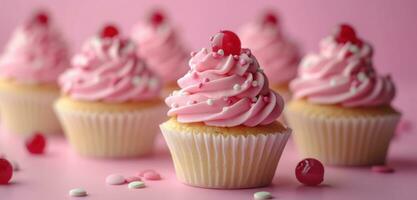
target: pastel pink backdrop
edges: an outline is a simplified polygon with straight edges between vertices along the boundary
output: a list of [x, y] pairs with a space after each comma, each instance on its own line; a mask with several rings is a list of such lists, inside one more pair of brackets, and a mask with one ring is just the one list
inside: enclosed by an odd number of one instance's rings
[[[148, 10], [156, 6], [163, 8], [167, 11], [173, 22], [180, 28], [183, 38], [192, 50], [206, 45], [208, 37], [220, 29], [229, 29], [236, 30], [239, 26], [252, 18], [265, 8], [274, 8], [280, 12], [284, 26], [286, 32], [301, 44], [305, 52], [316, 50], [318, 42], [322, 37], [329, 33], [334, 25], [340, 22], [348, 22], [354, 25], [361, 36], [374, 44], [376, 50], [375, 61], [377, 68], [383, 73], [391, 73], [399, 88], [408, 87], [416, 82], [415, 77], [417, 73], [417, 1], [413, 0], [313, 0], [263, 0], [254, 1], [232, 0], [212, 0], [208, 1], [186, 0], [153, 0], [119, 0], [115, 1], [85, 0], [0, 0], [0, 48], [2, 48], [16, 25], [26, 19], [35, 8], [44, 7], [49, 9], [71, 44], [73, 51], [77, 50], [84, 39], [94, 33], [105, 22], [116, 22], [123, 28], [124, 33], [128, 33], [132, 25], [145, 15]], [[408, 99], [407, 94], [402, 93], [400, 88], [398, 99]]]

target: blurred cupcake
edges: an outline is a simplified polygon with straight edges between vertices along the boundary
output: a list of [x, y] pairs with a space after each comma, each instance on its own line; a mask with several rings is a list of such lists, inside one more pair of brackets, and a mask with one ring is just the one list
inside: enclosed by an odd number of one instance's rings
[[0, 103], [3, 126], [11, 132], [16, 134], [27, 135], [31, 134], [37, 130], [45, 134], [51, 134], [61, 132], [59, 123], [53, 111], [52, 105], [54, 101], [59, 95], [59, 90], [57, 84], [58, 77], [69, 65], [69, 55], [66, 44], [61, 36], [60, 32], [56, 29], [48, 15], [44, 12], [38, 12], [24, 24], [19, 26], [14, 32], [3, 53], [0, 57]]
[[192, 57], [189, 62], [191, 70], [177, 81], [181, 89], [166, 99], [166, 104], [170, 106], [168, 114], [172, 118], [160, 126], [163, 134], [170, 150], [178, 179], [186, 184], [201, 187], [226, 189], [260, 187], [270, 184], [275, 173], [277, 165], [291, 131], [276, 120], [281, 113], [284, 105], [282, 97], [268, 88], [268, 80], [260, 68], [256, 59], [251, 53], [249, 49], [241, 49], [240, 40], [232, 31], [221, 31], [212, 38], [210, 48], [204, 48], [197, 53], [192, 53]]
[[303, 60], [299, 69], [299, 75], [290, 85], [295, 98], [286, 108], [286, 118], [294, 131], [295, 140], [301, 154], [306, 157], [316, 157], [326, 164], [335, 165], [352, 165], [350, 166], [381, 164], [385, 162], [388, 147], [401, 114], [390, 105], [395, 95], [395, 87], [389, 76], [381, 76], [375, 71], [372, 61], [372, 49], [370, 45], [358, 37], [351, 26], [343, 24], [337, 27], [335, 33], [321, 41], [319, 54], [309, 54]]
[[273, 11], [266, 12], [256, 20], [250, 22], [242, 27], [240, 34], [242, 41], [242, 46], [245, 47], [250, 48], [263, 68], [270, 81], [271, 88], [282, 95], [285, 101], [290, 100], [291, 95], [288, 86], [290, 81], [296, 77], [297, 71], [297, 67], [299, 63], [300, 57], [299, 51], [295, 43], [288, 38], [283, 34], [281, 22]]
[[100, 34], [88, 40], [83, 47], [81, 52], [73, 57], [73, 67], [64, 73], [60, 78], [63, 96], [56, 102], [55, 108], [71, 145], [80, 155], [99, 157], [128, 157], [144, 155], [151, 152], [153, 145], [154, 139], [158, 131], [158, 124], [162, 121], [164, 107], [162, 102], [159, 98], [161, 87], [159, 79], [147, 68], [145, 64], [136, 54], [136, 48], [133, 42], [120, 36], [116, 27], [108, 25], [104, 28]]
[[173, 90], [178, 89], [176, 82], [187, 70], [187, 61], [189, 57], [187, 52], [173, 27], [162, 11], [158, 10], [154, 10], [147, 18], [146, 20], [140, 22], [136, 25], [133, 28], [131, 36], [133, 40], [135, 40], [139, 47], [138, 50], [138, 54], [145, 59], [150, 69], [157, 73], [161, 77], [164, 84], [163, 92], [162, 93], [164, 97], [168, 96]]

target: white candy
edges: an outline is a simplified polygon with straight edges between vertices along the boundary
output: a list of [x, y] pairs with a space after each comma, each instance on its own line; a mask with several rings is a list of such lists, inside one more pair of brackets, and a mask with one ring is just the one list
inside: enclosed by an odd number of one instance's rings
[[272, 196], [269, 192], [263, 191], [259, 192], [254, 193], [254, 199], [257, 200], [262, 200], [271, 199], [272, 197]]
[[235, 91], [239, 91], [241, 88], [242, 87], [238, 84], [235, 84], [233, 87], [233, 88]]
[[361, 81], [361, 82], [366, 80], [367, 78], [366, 74], [362, 72], [360, 72], [357, 76], [358, 80]]
[[253, 87], [257, 87], [258, 86], [258, 82], [257, 81], [253, 81], [252, 84]]
[[132, 83], [134, 86], [138, 86], [139, 85], [141, 81], [141, 77], [140, 76], [136, 76], [132, 79]]
[[217, 54], [221, 55], [222, 57], [224, 54], [224, 50], [223, 49], [219, 49], [217, 52]]
[[333, 86], [335, 86], [337, 83], [336, 79], [331, 79], [330, 81], [330, 85]]
[[128, 185], [128, 188], [131, 189], [136, 189], [143, 188], [145, 187], [145, 183], [141, 181], [132, 181], [134, 182], [130, 182]]
[[207, 104], [211, 106], [211, 105], [215, 104], [214, 103], [213, 99], [208, 99], [207, 102]]
[[71, 189], [69, 192], [69, 196], [76, 197], [82, 197], [87, 196], [87, 192], [84, 189], [80, 188], [74, 188], [76, 189]]

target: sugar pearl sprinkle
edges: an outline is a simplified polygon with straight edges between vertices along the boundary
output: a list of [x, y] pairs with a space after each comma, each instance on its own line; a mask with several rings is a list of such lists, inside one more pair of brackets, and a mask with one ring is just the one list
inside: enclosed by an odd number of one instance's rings
[[207, 102], [208, 106], [209, 104], [210, 106], [214, 104], [214, 100], [212, 99], [208, 99]]
[[224, 50], [223, 49], [219, 49], [217, 52], [218, 55], [223, 56], [224, 56]]
[[257, 81], [253, 81], [252, 84], [253, 87], [257, 87], [258, 86], [258, 82]]
[[107, 176], [105, 182], [109, 185], [120, 185], [125, 183], [126, 182], [125, 178], [121, 175], [116, 174], [112, 174]]
[[366, 74], [362, 72], [361, 72], [357, 75], [357, 79], [362, 82], [363, 80], [364, 82], [367, 78]]
[[87, 196], [87, 194], [86, 190], [85, 190], [81, 188], [74, 188], [76, 189], [71, 189], [69, 192], [69, 196], [74, 197], [83, 197]]
[[330, 82], [330, 86], [336, 86], [337, 82], [336, 79], [331, 79]]
[[241, 86], [239, 84], [236, 84], [233, 86], [233, 90], [237, 91], [241, 90]]
[[255, 200], [262, 200], [271, 199], [272, 197], [272, 195], [268, 192], [264, 191], [260, 191], [260, 192], [253, 193], [255, 194], [253, 196]]
[[132, 181], [134, 182], [130, 182], [128, 185], [128, 188], [131, 189], [136, 189], [143, 188], [145, 187], [145, 183], [141, 181]]

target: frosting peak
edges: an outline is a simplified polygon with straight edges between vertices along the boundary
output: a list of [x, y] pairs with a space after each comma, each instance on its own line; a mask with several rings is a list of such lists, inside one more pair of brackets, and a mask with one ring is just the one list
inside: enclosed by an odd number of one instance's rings
[[256, 56], [260, 64], [264, 69], [272, 84], [286, 84], [296, 76], [298, 66], [300, 58], [299, 51], [296, 45], [290, 40], [283, 35], [278, 17], [272, 12], [267, 12], [258, 19], [250, 22], [242, 27], [240, 34], [242, 41], [243, 47], [247, 47], [251, 49]]
[[[320, 54], [308, 54], [302, 61], [300, 65], [298, 77], [290, 84], [290, 88], [294, 93], [294, 97], [298, 99], [303, 98], [315, 103], [324, 104], [340, 104], [347, 107], [389, 105], [395, 96], [395, 86], [389, 76], [382, 76], [377, 73], [373, 67], [372, 58], [373, 52], [370, 45], [351, 34], [340, 34], [327, 37], [320, 42]], [[347, 30], [351, 33], [353, 31]]]
[[170, 109], [168, 113], [169, 116], [176, 116], [178, 121], [184, 123], [199, 122], [203, 122], [207, 125], [212, 126], [230, 127], [242, 125], [253, 127], [253, 126], [270, 124], [278, 118], [282, 111], [284, 103], [282, 97], [269, 89], [268, 80], [259, 65], [256, 59], [249, 49], [242, 49], [239, 55], [225, 55], [220, 51], [214, 52], [210, 49], [203, 48], [198, 53], [192, 53], [192, 57], [189, 62], [190, 71], [177, 81], [181, 91], [176, 91], [170, 96], [166, 98], [166, 102]]
[[137, 53], [146, 60], [150, 68], [160, 76], [165, 83], [175, 82], [183, 74], [187, 71], [186, 64], [189, 56], [184, 47], [175, 30], [163, 14], [161, 11], [154, 11], [147, 21], [142, 21], [135, 25], [132, 30], [131, 37], [138, 45]]
[[61, 86], [64, 93], [75, 99], [90, 101], [118, 102], [137, 101], [150, 99], [158, 96], [161, 88], [160, 80], [147, 68], [145, 63], [136, 55], [136, 45], [130, 40], [119, 37], [117, 29], [108, 26], [102, 31], [101, 36], [96, 36], [88, 40], [84, 45], [81, 52], [75, 55], [72, 61], [73, 67], [67, 71], [61, 76], [60, 81]]
[[39, 12], [24, 24], [19, 26], [14, 32], [3, 53], [0, 57], [0, 76], [6, 78], [10, 78], [22, 83], [56, 83], [58, 77], [69, 65], [69, 54], [66, 43], [64, 41], [60, 33], [58, 32], [46, 13]]

